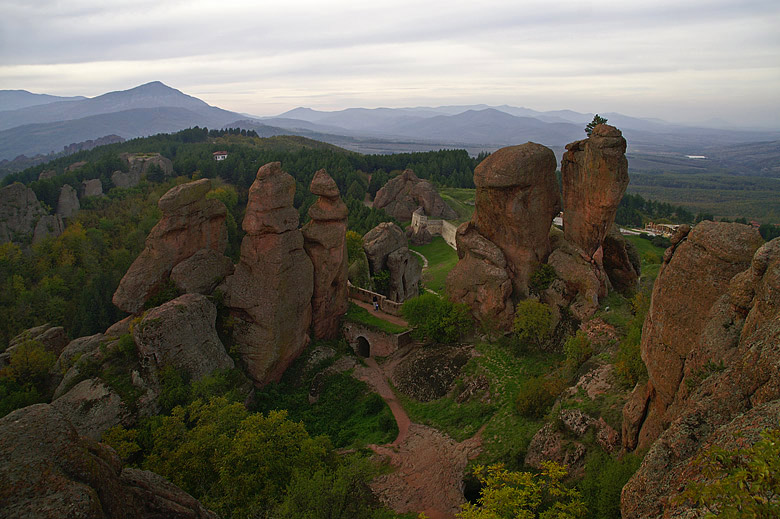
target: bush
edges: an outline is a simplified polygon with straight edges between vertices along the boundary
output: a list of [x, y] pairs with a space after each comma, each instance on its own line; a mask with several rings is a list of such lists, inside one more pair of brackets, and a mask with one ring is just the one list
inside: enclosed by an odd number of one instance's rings
[[473, 324], [467, 305], [452, 302], [432, 293], [427, 293], [405, 302], [402, 308], [403, 316], [411, 326], [415, 327], [414, 333], [417, 338], [428, 339], [438, 342], [457, 342], [472, 328]]
[[557, 274], [554, 268], [548, 264], [540, 264], [538, 268], [531, 274], [529, 281], [529, 288], [532, 294], [539, 294], [548, 288], [557, 277]]
[[598, 451], [589, 456], [585, 468], [585, 477], [579, 482], [578, 487], [584, 499], [591, 517], [595, 519], [620, 519], [620, 497], [622, 488], [639, 467], [641, 459], [638, 455], [628, 454], [617, 460], [602, 452]]
[[553, 329], [553, 315], [551, 309], [546, 305], [540, 302], [532, 300], [524, 300], [517, 304], [514, 322], [514, 338], [517, 351], [525, 351], [529, 346], [538, 350], [542, 350], [552, 335]]
[[548, 380], [543, 376], [528, 378], [520, 387], [515, 402], [515, 409], [519, 415], [527, 418], [538, 419], [542, 418], [554, 401], [560, 391], [560, 382], [553, 380]]
[[568, 338], [564, 344], [564, 352], [566, 356], [567, 364], [574, 369], [578, 368], [580, 366], [592, 355], [593, 351], [590, 341], [587, 336], [582, 330], [578, 330], [575, 335]]

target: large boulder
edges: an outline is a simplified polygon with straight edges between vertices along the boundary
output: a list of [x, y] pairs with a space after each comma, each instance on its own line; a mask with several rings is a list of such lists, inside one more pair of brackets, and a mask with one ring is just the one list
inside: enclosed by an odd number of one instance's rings
[[305, 251], [303, 234], [298, 229], [298, 212], [293, 206], [295, 180], [283, 170], [279, 161], [261, 166], [249, 191], [246, 213], [242, 226], [246, 233], [242, 243], [240, 260], [233, 275], [227, 278], [222, 288], [225, 295], [224, 302], [230, 309], [234, 324], [233, 337], [250, 377], [259, 386], [280, 378], [285, 369], [299, 356], [309, 342], [308, 331], [312, 321], [313, 265]]
[[564, 153], [561, 166], [564, 214], [563, 219], [566, 239], [580, 247], [587, 255], [592, 257], [601, 245], [613, 223], [617, 208], [628, 185], [628, 163], [625, 156], [626, 142], [619, 130], [606, 124], [596, 125], [589, 138], [568, 144]]
[[66, 418], [76, 429], [80, 435], [99, 441], [105, 431], [118, 424], [125, 422], [130, 418], [130, 414], [119, 395], [99, 379], [87, 379], [78, 383], [67, 392], [52, 402], [52, 406], [62, 413]]
[[59, 356], [68, 343], [68, 339], [63, 327], [59, 326], [53, 327], [49, 323], [25, 330], [19, 334], [10, 341], [8, 346], [0, 355], [0, 369], [10, 363], [10, 359], [14, 351], [22, 344], [29, 341], [34, 341], [40, 343], [44, 349], [52, 353], [56, 356]]
[[391, 300], [397, 302], [402, 302], [419, 294], [419, 285], [422, 269], [419, 263], [409, 250], [406, 237], [402, 229], [396, 224], [384, 222], [368, 232], [363, 239], [364, 247], [369, 263], [371, 274], [375, 275], [382, 270], [388, 270], [390, 281], [387, 297]]
[[14, 183], [0, 189], [0, 243], [12, 241], [17, 242], [24, 242], [32, 236], [36, 222], [47, 213], [38, 200], [33, 190], [20, 183]]
[[[675, 245], [668, 250], [654, 287], [651, 304], [643, 327], [641, 353], [648, 370], [648, 387], [636, 390], [651, 395], [641, 427], [626, 426], [627, 430], [638, 430], [638, 437], [626, 437], [622, 440], [627, 447], [647, 447], [675, 417], [666, 413], [677, 397], [684, 395], [683, 377], [702, 366], [707, 359], [694, 360], [692, 356], [701, 356], [700, 350], [705, 347], [711, 361], [716, 362], [729, 352], [733, 352], [732, 338], [722, 334], [732, 329], [723, 313], [729, 310], [724, 302], [715, 305], [727, 291], [731, 280], [735, 275], [747, 269], [755, 252], [763, 241], [756, 230], [745, 225], [704, 221], [699, 224], [684, 238], [679, 237]], [[713, 312], [725, 320], [724, 326], [707, 329], [714, 317]], [[698, 344], [705, 330], [710, 334], [721, 333], [721, 337], [705, 337], [706, 346]]]
[[553, 218], [560, 212], [560, 198], [555, 175], [556, 161], [553, 152], [544, 146], [530, 142], [525, 144], [503, 148], [493, 153], [478, 165], [474, 173], [476, 189], [475, 211], [472, 219], [475, 229], [483, 236], [501, 249], [505, 256], [508, 273], [513, 285], [513, 298], [519, 299], [528, 296], [528, 281], [533, 270], [541, 263], [545, 262], [550, 252], [549, 233]]
[[459, 261], [447, 276], [446, 282], [448, 295], [452, 301], [464, 303], [469, 306], [473, 315], [477, 321], [503, 329], [511, 328], [514, 309], [511, 299], [512, 284], [506, 269], [506, 260], [503, 251], [478, 232], [472, 223], [465, 223], [459, 226], [456, 235], [457, 252]]
[[129, 313], [136, 313], [142, 309], [145, 302], [167, 282], [172, 269], [178, 264], [203, 249], [210, 249], [220, 254], [224, 253], [227, 243], [227, 233], [225, 222], [227, 211], [223, 203], [217, 200], [207, 199], [206, 194], [211, 188], [210, 179], [201, 179], [174, 187], [159, 199], [158, 206], [162, 212], [162, 218], [152, 230], [146, 240], [145, 248], [133, 263], [121, 281], [113, 297], [114, 305]]
[[111, 179], [115, 187], [122, 188], [131, 188], [138, 184], [143, 176], [148, 174], [153, 167], [158, 169], [165, 176], [170, 176], [173, 172], [173, 166], [171, 161], [157, 153], [123, 153], [119, 157], [126, 162], [128, 166], [128, 172], [118, 171], [113, 172]]
[[56, 213], [63, 218], [69, 218], [75, 215], [78, 211], [80, 207], [77, 191], [73, 187], [68, 184], [64, 184], [61, 188], [57, 206]]
[[154, 473], [132, 469], [123, 469], [119, 458], [111, 448], [81, 435], [53, 405], [38, 404], [14, 411], [0, 420], [0, 515], [9, 518], [41, 519], [68, 518], [101, 519], [108, 517], [132, 519], [154, 519], [162, 517], [200, 519], [217, 517], [188, 494]]
[[133, 328], [133, 337], [138, 349], [139, 355], [145, 365], [159, 367], [172, 366], [178, 370], [187, 373], [192, 380], [197, 380], [216, 370], [234, 368], [234, 363], [227, 353], [215, 330], [217, 311], [213, 304], [204, 296], [199, 294], [185, 294], [147, 312], [139, 324]]
[[412, 170], [407, 169], [400, 175], [388, 181], [376, 194], [373, 204], [373, 208], [382, 209], [390, 215], [400, 221], [410, 221], [413, 213], [419, 206], [423, 208], [427, 216], [433, 218], [452, 219], [457, 218], [457, 213], [446, 204], [429, 181], [420, 179], [416, 176]]
[[623, 294], [630, 295], [636, 290], [641, 272], [641, 261], [636, 247], [621, 234], [618, 225], [613, 225], [610, 231], [605, 237], [602, 245], [603, 253], [603, 266], [614, 289]]
[[170, 278], [182, 293], [195, 293], [208, 295], [229, 275], [234, 272], [234, 265], [228, 257], [212, 249], [205, 248], [198, 251], [190, 257], [177, 264], [171, 271]]
[[103, 194], [102, 182], [99, 178], [82, 181], [81, 189], [82, 197], [98, 196], [102, 196]]
[[324, 169], [315, 173], [309, 190], [320, 198], [309, 208], [310, 221], [303, 227], [304, 247], [314, 266], [312, 309], [313, 331], [315, 339], [332, 339], [338, 337], [340, 330], [340, 318], [346, 313], [348, 306], [347, 281], [348, 277], [348, 263], [346, 243], [347, 218], [348, 210], [340, 197], [337, 185]]
[[61, 216], [58, 213], [53, 215], [44, 215], [38, 221], [35, 227], [33, 235], [33, 244], [39, 243], [47, 238], [60, 236], [64, 230], [64, 223]]

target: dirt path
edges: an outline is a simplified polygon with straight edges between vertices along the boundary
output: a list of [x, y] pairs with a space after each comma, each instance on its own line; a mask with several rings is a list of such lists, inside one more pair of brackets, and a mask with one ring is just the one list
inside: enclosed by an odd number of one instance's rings
[[373, 304], [355, 299], [350, 299], [350, 301], [367, 310], [381, 319], [400, 326], [407, 328], [410, 326], [408, 324], [403, 318], [386, 313], [380, 309], [381, 310], [374, 310]]
[[[365, 360], [365, 366], [357, 366], [353, 375], [368, 383], [388, 404], [398, 424], [399, 434], [391, 444], [379, 446], [375, 445], [368, 446], [377, 454], [384, 457], [395, 469], [392, 473], [380, 476], [371, 483], [372, 488], [384, 503], [399, 513], [414, 512], [423, 512], [431, 519], [453, 519], [464, 500], [462, 485], [463, 474], [468, 461], [478, 455], [481, 449], [481, 430], [473, 437], [459, 443], [433, 428], [412, 422], [393, 392], [388, 381], [394, 367], [401, 359], [392, 356], [380, 367], [372, 357]], [[407, 352], [399, 351], [396, 356], [401, 357]]]

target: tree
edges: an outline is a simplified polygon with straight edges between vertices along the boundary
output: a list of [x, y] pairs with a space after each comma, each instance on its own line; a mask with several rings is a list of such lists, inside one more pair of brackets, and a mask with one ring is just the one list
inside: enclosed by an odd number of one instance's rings
[[538, 350], [542, 349], [552, 334], [553, 330], [553, 315], [551, 309], [546, 305], [535, 300], [527, 299], [517, 304], [513, 328], [514, 332], [515, 346], [518, 351], [524, 350], [531, 346]]
[[590, 137], [594, 128], [598, 125], [607, 123], [608, 120], [596, 114], [591, 122], [587, 124], [584, 130], [589, 138]]
[[469, 503], [462, 506], [462, 510], [456, 517], [460, 519], [570, 519], [585, 518], [587, 510], [579, 492], [575, 489], [564, 486], [562, 482], [567, 473], [566, 468], [553, 462], [543, 462], [542, 473], [537, 475], [527, 472], [516, 472], [508, 471], [500, 464], [487, 467], [476, 466], [474, 473], [483, 486], [477, 505]]
[[473, 323], [467, 305], [452, 302], [432, 293], [426, 293], [406, 301], [402, 308], [403, 316], [411, 326], [415, 327], [414, 334], [419, 338], [424, 338], [443, 343], [456, 342], [472, 328]]

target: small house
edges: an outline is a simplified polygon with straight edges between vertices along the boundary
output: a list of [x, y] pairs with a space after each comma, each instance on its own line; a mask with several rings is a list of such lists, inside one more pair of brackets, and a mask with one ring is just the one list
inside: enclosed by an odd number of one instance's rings
[[228, 155], [227, 151], [215, 151], [217, 152], [213, 152], [213, 157], [215, 161], [221, 161], [226, 159]]

